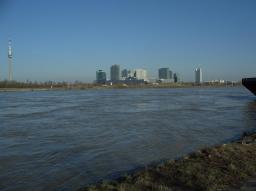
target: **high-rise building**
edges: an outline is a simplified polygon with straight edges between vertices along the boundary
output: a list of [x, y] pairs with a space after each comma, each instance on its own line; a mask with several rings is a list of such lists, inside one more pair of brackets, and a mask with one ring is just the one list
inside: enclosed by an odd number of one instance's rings
[[203, 82], [202, 75], [202, 69], [200, 68], [196, 68], [195, 71], [195, 83], [197, 84], [201, 84]]
[[168, 68], [160, 68], [158, 71], [159, 79], [170, 79], [170, 69]]
[[170, 69], [169, 73], [170, 79], [173, 79], [173, 73]]
[[118, 65], [112, 65], [110, 71], [111, 77], [111, 81], [114, 82], [121, 80], [120, 79], [120, 66]]
[[148, 81], [147, 72], [145, 69], [135, 69], [134, 72], [134, 76], [137, 80], [141, 80]]
[[100, 70], [96, 71], [96, 82], [98, 83], [102, 83], [102, 84], [106, 83], [106, 72], [103, 71], [103, 70]]
[[124, 69], [123, 71], [122, 69], [121, 76], [124, 80], [125, 79], [129, 77], [130, 77], [131, 71], [126, 69]]

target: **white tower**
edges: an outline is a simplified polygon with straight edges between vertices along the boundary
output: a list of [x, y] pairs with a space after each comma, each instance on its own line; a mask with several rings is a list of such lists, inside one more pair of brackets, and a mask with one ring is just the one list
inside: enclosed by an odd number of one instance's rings
[[203, 82], [202, 75], [202, 69], [200, 68], [196, 68], [195, 71], [195, 83], [197, 84], [201, 84]]
[[12, 53], [11, 40], [9, 40], [8, 47], [8, 57], [9, 71], [8, 80], [11, 81], [13, 80], [12, 67]]

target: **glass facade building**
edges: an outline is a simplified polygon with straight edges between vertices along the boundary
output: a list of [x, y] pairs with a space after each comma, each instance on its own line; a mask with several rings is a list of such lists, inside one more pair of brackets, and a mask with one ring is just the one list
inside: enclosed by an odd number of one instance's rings
[[118, 65], [112, 65], [110, 69], [111, 79], [112, 82], [115, 82], [120, 80], [120, 66]]
[[106, 83], [107, 79], [106, 78], [106, 72], [105, 72], [102, 70], [98, 70], [96, 73], [96, 82], [99, 83], [104, 83], [102, 84]]
[[159, 79], [171, 79], [172, 75], [172, 73], [169, 68], [160, 68], [158, 71], [158, 75]]

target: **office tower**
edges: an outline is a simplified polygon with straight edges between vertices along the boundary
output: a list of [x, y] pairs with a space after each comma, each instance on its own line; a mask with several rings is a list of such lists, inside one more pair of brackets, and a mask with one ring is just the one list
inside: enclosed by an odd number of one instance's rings
[[170, 69], [169, 73], [170, 79], [173, 79], [173, 73]]
[[105, 72], [102, 70], [98, 70], [96, 73], [96, 82], [98, 83], [102, 83], [102, 84], [106, 83], [106, 72]]
[[9, 71], [8, 80], [11, 81], [13, 80], [12, 65], [12, 57], [13, 57], [11, 44], [11, 40], [9, 40], [8, 49], [8, 59]]
[[160, 79], [170, 79], [170, 69], [168, 68], [161, 68], [158, 70], [159, 78]]
[[203, 82], [202, 75], [202, 69], [200, 68], [196, 68], [195, 71], [195, 83], [197, 84], [201, 84]]
[[141, 80], [148, 81], [147, 72], [145, 69], [135, 69], [134, 72], [134, 78], [135, 76], [137, 80]]
[[112, 65], [110, 71], [111, 77], [111, 81], [113, 82], [121, 80], [120, 79], [120, 66], [118, 65]]

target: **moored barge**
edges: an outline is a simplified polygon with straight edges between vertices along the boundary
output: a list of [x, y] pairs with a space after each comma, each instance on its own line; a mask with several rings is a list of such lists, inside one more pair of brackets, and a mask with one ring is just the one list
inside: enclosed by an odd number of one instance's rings
[[256, 78], [243, 78], [242, 80], [242, 84], [255, 95], [256, 95]]

